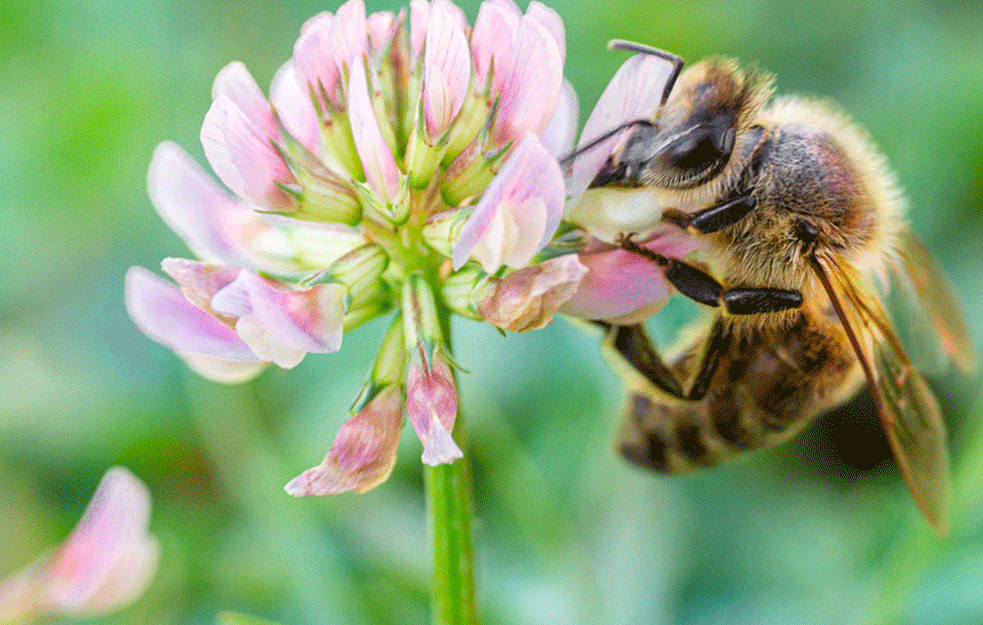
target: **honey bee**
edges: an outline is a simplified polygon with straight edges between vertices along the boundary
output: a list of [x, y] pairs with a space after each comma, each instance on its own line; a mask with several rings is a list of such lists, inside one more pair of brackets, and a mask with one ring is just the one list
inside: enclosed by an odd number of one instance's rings
[[684, 70], [680, 57], [637, 44], [614, 41], [613, 47], [661, 57], [673, 65], [656, 118], [631, 123], [591, 186], [645, 187], [656, 193], [664, 221], [689, 231], [705, 248], [705, 263], [658, 255], [635, 242], [636, 233], [624, 232], [621, 245], [663, 267], [667, 281], [684, 295], [713, 309], [713, 313], [693, 330], [665, 363], [641, 325], [608, 326], [605, 343], [612, 360], [628, 379], [629, 401], [619, 437], [619, 451], [631, 462], [661, 472], [681, 472], [714, 465], [748, 451], [778, 444], [804, 428], [814, 417], [851, 399], [866, 380], [900, 471], [918, 507], [938, 533], [947, 532], [948, 462], [945, 427], [936, 399], [911, 362], [893, 328], [874, 281], [907, 285], [912, 305], [920, 309], [945, 355], [966, 372], [973, 367], [971, 344], [963, 317], [949, 284], [931, 255], [904, 223], [905, 200], [886, 161], [862, 129], [831, 103], [802, 97], [772, 97], [773, 77], [728, 59], [710, 58]]

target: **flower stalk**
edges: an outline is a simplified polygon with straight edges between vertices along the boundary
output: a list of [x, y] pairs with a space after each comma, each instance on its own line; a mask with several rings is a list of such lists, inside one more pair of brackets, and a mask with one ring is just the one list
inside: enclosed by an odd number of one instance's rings
[[[431, 625], [473, 625], [478, 623], [475, 598], [473, 544], [472, 533], [473, 499], [470, 462], [462, 415], [459, 408], [452, 434], [457, 446], [464, 451], [464, 456], [451, 463], [424, 467], [427, 508], [433, 560], [431, 595]], [[441, 306], [438, 311], [446, 344], [450, 344], [450, 312]]]

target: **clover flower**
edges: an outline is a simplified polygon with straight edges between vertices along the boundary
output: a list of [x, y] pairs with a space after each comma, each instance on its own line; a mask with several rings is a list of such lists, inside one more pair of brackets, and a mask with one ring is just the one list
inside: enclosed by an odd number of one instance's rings
[[150, 511], [150, 496], [145, 484], [123, 467], [114, 467], [105, 474], [79, 522], [66, 540], [56, 549], [0, 583], [0, 623], [24, 622], [41, 616], [84, 617], [104, 615], [124, 608], [143, 594], [153, 577], [159, 558], [159, 543], [147, 533]]
[[[251, 379], [271, 363], [290, 369], [309, 353], [338, 352], [346, 332], [385, 313], [393, 318], [366, 386], [323, 463], [292, 480], [286, 490], [299, 495], [365, 491], [386, 479], [393, 466], [405, 412], [424, 446], [423, 462], [436, 465], [462, 456], [452, 434], [458, 407], [453, 358], [439, 318], [444, 310], [518, 330], [544, 326], [574, 291], [585, 270], [571, 248], [559, 262], [546, 249], [560, 228], [567, 192], [557, 155], [571, 148], [577, 121], [576, 95], [563, 78], [564, 27], [557, 13], [535, 1], [523, 14], [511, 0], [491, 0], [481, 5], [472, 28], [460, 9], [446, 0], [411, 0], [409, 11], [366, 14], [362, 0], [349, 0], [334, 13], [322, 12], [303, 24], [291, 58], [275, 74], [267, 97], [240, 62], [219, 71], [200, 135], [205, 154], [223, 189], [176, 144], [165, 142], [155, 151], [147, 180], [154, 208], [201, 260], [164, 259], [162, 267], [173, 283], [137, 266], [127, 274], [127, 306], [132, 319], [149, 337], [174, 350], [193, 370], [214, 381], [234, 383]], [[524, 295], [531, 312], [504, 305], [505, 292], [514, 301], [525, 271], [550, 274]]]

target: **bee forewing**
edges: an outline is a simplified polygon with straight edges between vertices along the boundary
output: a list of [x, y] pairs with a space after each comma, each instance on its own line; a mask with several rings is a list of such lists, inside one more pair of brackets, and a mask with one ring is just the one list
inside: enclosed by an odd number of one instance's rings
[[948, 533], [949, 469], [945, 428], [937, 401], [925, 382], [911, 364], [891, 326], [886, 313], [873, 291], [866, 286], [862, 276], [849, 266], [826, 258], [813, 258], [813, 266], [846, 332], [863, 369], [873, 398], [900, 471], [916, 503], [934, 529], [941, 535]]
[[936, 344], [944, 353], [963, 373], [971, 373], [976, 366], [972, 343], [962, 310], [955, 296], [949, 281], [931, 254], [917, 236], [908, 229], [904, 229], [900, 232], [897, 250], [900, 262], [890, 264], [895, 281], [904, 285], [898, 290], [909, 295], [908, 306], [914, 309], [914, 317], [923, 319], [936, 340]]

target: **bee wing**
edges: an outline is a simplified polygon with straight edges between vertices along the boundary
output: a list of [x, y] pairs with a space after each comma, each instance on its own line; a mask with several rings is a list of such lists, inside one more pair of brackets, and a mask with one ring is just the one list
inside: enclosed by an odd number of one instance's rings
[[813, 267], [839, 318], [859, 360], [900, 471], [917, 505], [936, 531], [943, 535], [948, 532], [949, 470], [945, 426], [935, 397], [910, 361], [893, 330], [878, 296], [869, 288], [861, 275], [849, 265], [827, 258], [813, 257]]
[[938, 353], [939, 349], [964, 373], [971, 373], [975, 366], [972, 344], [962, 311], [947, 278], [931, 254], [917, 236], [906, 228], [901, 231], [896, 251], [898, 256], [889, 266], [897, 288], [893, 291], [906, 298], [902, 305], [917, 324], [929, 330], [933, 338], [921, 343], [930, 345], [929, 350]]

